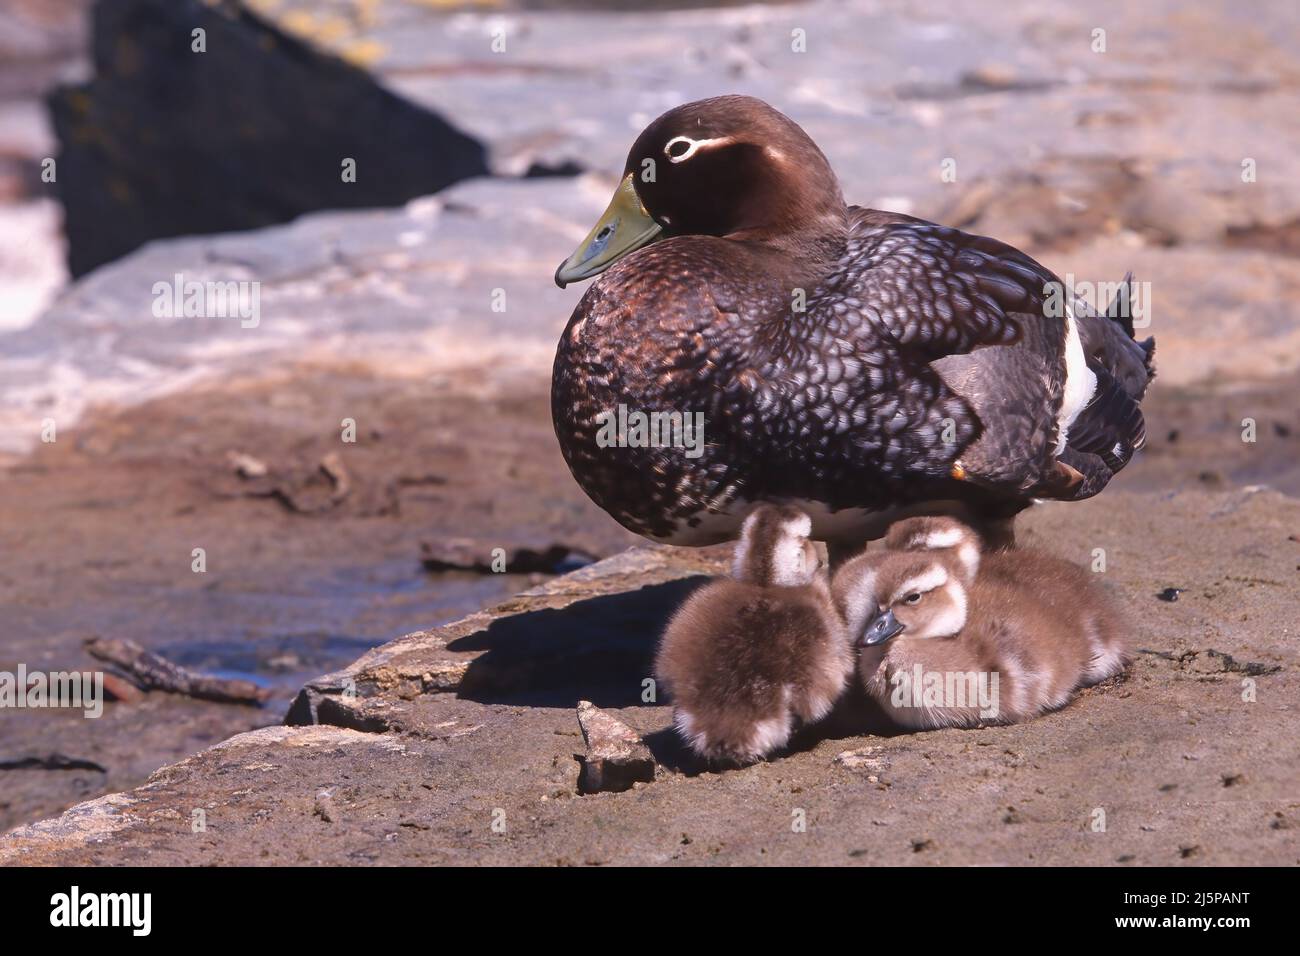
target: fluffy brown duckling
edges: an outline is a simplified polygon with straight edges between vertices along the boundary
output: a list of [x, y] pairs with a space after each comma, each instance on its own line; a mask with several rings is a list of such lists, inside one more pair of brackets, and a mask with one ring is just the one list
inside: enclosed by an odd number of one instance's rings
[[808, 516], [790, 507], [763, 505], [747, 516], [735, 553], [732, 578], [719, 579], [696, 591], [676, 613], [664, 633], [654, 670], [673, 698], [675, 725], [691, 750], [700, 757], [724, 763], [745, 764], [760, 760], [786, 744], [796, 726], [821, 720], [845, 690], [853, 670], [853, 652], [831, 599], [827, 578], [810, 537], [811, 522]]
[[1091, 573], [1068, 561], [1034, 548], [987, 549], [975, 529], [954, 517], [938, 516], [905, 519], [890, 526], [884, 544], [889, 550], [943, 553], [956, 561], [965, 585], [970, 588], [978, 577], [983, 582], [997, 582], [1040, 604], [1054, 619], [1084, 638], [1090, 653], [1085, 672], [1085, 684], [1093, 684], [1121, 672], [1128, 663], [1124, 637], [1126, 629], [1123, 618]]
[[[955, 548], [950, 552], [868, 552], [847, 563], [836, 575], [833, 591], [853, 641], [861, 648], [857, 671], [863, 688], [896, 724], [914, 729], [1020, 722], [1065, 705], [1077, 688], [1098, 682], [1123, 668], [1122, 649], [1111, 656], [1112, 665], [1100, 668], [1091, 635], [1031, 590], [980, 571], [972, 581]], [[1104, 598], [1092, 586], [1074, 594], [1074, 600], [1104, 616]], [[1107, 633], [1118, 641], [1118, 630]]]

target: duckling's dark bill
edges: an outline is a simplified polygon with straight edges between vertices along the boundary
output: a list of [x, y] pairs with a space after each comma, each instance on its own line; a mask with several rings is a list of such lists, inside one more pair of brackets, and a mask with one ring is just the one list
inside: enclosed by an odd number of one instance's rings
[[859, 646], [872, 646], [884, 643], [903, 631], [905, 627], [895, 616], [892, 610], [888, 610], [877, 617], [864, 631]]
[[662, 227], [649, 216], [636, 193], [633, 183], [633, 174], [629, 173], [622, 181], [605, 212], [575, 252], [559, 266], [555, 274], [556, 284], [563, 289], [567, 283], [591, 277], [602, 272], [623, 256], [650, 243], [662, 233]]

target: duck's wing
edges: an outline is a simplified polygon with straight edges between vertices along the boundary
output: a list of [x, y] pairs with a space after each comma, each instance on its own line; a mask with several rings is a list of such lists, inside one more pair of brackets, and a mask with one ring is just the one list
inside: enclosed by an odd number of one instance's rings
[[835, 287], [854, 288], [872, 322], [906, 350], [931, 359], [969, 351], [982, 346], [1010, 345], [1022, 337], [1026, 318], [1043, 317], [1052, 290], [1061, 286], [1060, 280], [1036, 261], [1004, 243], [911, 217], [851, 207], [850, 249], [843, 275], [832, 280]]
[[[1153, 340], [1134, 342], [1130, 275], [1105, 313], [1095, 312], [1047, 268], [1005, 243], [901, 215], [854, 208], [853, 231], [864, 268], [856, 282], [869, 314], [904, 351], [922, 356], [948, 387], [970, 405], [979, 424], [979, 437], [963, 450], [959, 462], [969, 481], [1046, 497], [1079, 498], [1097, 493], [1145, 441], [1144, 423], [1138, 404], [1152, 375]], [[1071, 407], [1067, 376], [1076, 376], [1092, 389]], [[1078, 332], [1085, 368], [1071, 359], [1070, 318]]]
[[1063, 285], [1049, 270], [1005, 243], [901, 215], [854, 208], [850, 261], [859, 270], [853, 281], [867, 321], [893, 342], [912, 375], [923, 381], [932, 379], [964, 401], [973, 424], [969, 438], [952, 457], [966, 481], [1012, 494], [1025, 494], [1050, 474], [1066, 380], [1066, 323]]

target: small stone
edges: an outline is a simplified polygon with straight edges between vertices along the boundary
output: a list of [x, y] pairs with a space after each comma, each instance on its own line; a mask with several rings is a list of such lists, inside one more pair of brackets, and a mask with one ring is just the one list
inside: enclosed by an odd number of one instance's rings
[[1002, 91], [1016, 88], [1023, 81], [1015, 67], [1005, 63], [986, 63], [975, 67], [962, 75], [961, 80], [963, 87], [979, 91]]
[[1186, 589], [1173, 587], [1167, 587], [1156, 595], [1158, 599], [1170, 603], [1178, 601], [1180, 595]]
[[268, 474], [269, 470], [266, 464], [260, 460], [250, 455], [232, 450], [227, 453], [227, 459], [236, 473], [243, 479], [252, 479], [264, 477]]
[[351, 492], [351, 480], [339, 454], [333, 451], [326, 454], [321, 460], [319, 466], [320, 471], [328, 478], [333, 488], [331, 500], [335, 502], [340, 501]]
[[322, 789], [315, 794], [313, 814], [329, 824], [337, 821], [338, 815], [332, 800], [332, 789]]
[[578, 782], [578, 792], [582, 794], [626, 791], [638, 782], [650, 782], [654, 781], [655, 761], [649, 749], [635, 730], [587, 701], [580, 701], [577, 710], [577, 717], [587, 748], [587, 754], [579, 759], [581, 766]]
[[[842, 752], [834, 758], [834, 762], [849, 769], [861, 769], [877, 773], [889, 768], [889, 758], [883, 754], [881, 747], [872, 746], [864, 748]], [[868, 777], [871, 782], [877, 782]]]

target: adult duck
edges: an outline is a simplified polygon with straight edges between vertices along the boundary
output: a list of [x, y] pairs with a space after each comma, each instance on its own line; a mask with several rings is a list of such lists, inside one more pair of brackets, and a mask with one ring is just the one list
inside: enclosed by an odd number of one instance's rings
[[[702, 545], [734, 538], [747, 514], [761, 501], [792, 504], [811, 515], [814, 537], [853, 549], [905, 514], [958, 513], [1000, 545], [1011, 541], [1011, 519], [1036, 499], [1078, 500], [1098, 493], [1145, 441], [1139, 402], [1152, 374], [1153, 340], [1137, 344], [1123, 301], [1103, 315], [1089, 308], [1048, 269], [1004, 243], [912, 217], [847, 205], [826, 156], [797, 124], [759, 99], [724, 95], [676, 107], [651, 123], [632, 145], [615, 199], [583, 243], [555, 272], [558, 285], [601, 274], [582, 296], [560, 340], [553, 370], [552, 413], [559, 444], [574, 477], [596, 503], [634, 533], [675, 544]], [[703, 440], [692, 443], [690, 424], [703, 421]]]

